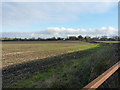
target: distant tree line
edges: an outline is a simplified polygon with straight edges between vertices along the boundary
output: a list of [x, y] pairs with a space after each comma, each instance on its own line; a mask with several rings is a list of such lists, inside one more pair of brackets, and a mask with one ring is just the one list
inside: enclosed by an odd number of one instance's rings
[[120, 36], [118, 36], [110, 37], [110, 38], [106, 36], [97, 37], [93, 37], [87, 36], [84, 37], [81, 35], [77, 36], [70, 36], [66, 38], [57, 37], [56, 39], [56, 37], [46, 38], [46, 39], [38, 37], [39, 38], [33, 38], [35, 37], [31, 38], [1, 38], [0, 40], [3, 41], [52, 41], [65, 40], [76, 40], [89, 42], [98, 41], [120, 41]]

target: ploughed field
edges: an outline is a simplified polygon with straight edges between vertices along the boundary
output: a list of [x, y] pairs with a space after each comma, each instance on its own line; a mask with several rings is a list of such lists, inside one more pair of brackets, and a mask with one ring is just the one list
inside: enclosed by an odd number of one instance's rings
[[[3, 48], [2, 46], [3, 52], [3, 71], [2, 69], [3, 76], [3, 88], [55, 88], [82, 88], [93, 80], [117, 62], [118, 62], [118, 53], [119, 49], [117, 44], [108, 44], [102, 45], [94, 43], [90, 43], [78, 41], [17, 41], [11, 42], [3, 42]], [[101, 87], [105, 87], [110, 88], [118, 87], [118, 79], [116, 79], [119, 73], [115, 73], [111, 78], [104, 83]]]
[[92, 44], [84, 42], [76, 41], [6, 41], [8, 42], [3, 42], [2, 45], [2, 57], [3, 67], [6, 67], [7, 66], [16, 64], [30, 61], [38, 59], [41, 59], [49, 57], [63, 54], [77, 51], [82, 50], [88, 49], [94, 47], [98, 46], [96, 44]]

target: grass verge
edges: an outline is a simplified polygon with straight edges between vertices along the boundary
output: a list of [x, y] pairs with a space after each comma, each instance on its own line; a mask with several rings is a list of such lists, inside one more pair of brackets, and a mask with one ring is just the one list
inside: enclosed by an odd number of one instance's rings
[[120, 43], [120, 41], [97, 41], [95, 42], [107, 43]]

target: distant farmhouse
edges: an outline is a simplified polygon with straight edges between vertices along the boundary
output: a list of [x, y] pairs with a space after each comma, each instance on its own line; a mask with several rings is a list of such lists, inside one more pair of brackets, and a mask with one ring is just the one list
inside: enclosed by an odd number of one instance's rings
[[77, 40], [79, 39], [75, 36], [69, 36], [69, 40]]

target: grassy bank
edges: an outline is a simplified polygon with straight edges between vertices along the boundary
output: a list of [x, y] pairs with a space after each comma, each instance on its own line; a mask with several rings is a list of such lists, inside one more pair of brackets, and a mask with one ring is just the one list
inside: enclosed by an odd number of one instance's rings
[[95, 42], [104, 43], [120, 43], [120, 41], [97, 41]]
[[[81, 52], [71, 53], [71, 55], [67, 55], [67, 54], [62, 56], [56, 57], [55, 56], [55, 60], [58, 60], [58, 64], [56, 66], [53, 61], [53, 66], [55, 67], [47, 68], [47, 71], [39, 72], [35, 72], [37, 73], [33, 76], [29, 78], [20, 80], [18, 82], [10, 84], [9, 87], [14, 88], [19, 88], [24, 87], [29, 88], [33, 87], [31, 88], [81, 88], [83, 87], [94, 79], [101, 74], [115, 63], [116, 63], [118, 59], [116, 51], [117, 51], [117, 48], [114, 46], [97, 46], [97, 47], [85, 50]], [[54, 59], [49, 59], [49, 61], [52, 60]], [[60, 60], [62, 61], [59, 61]]]

